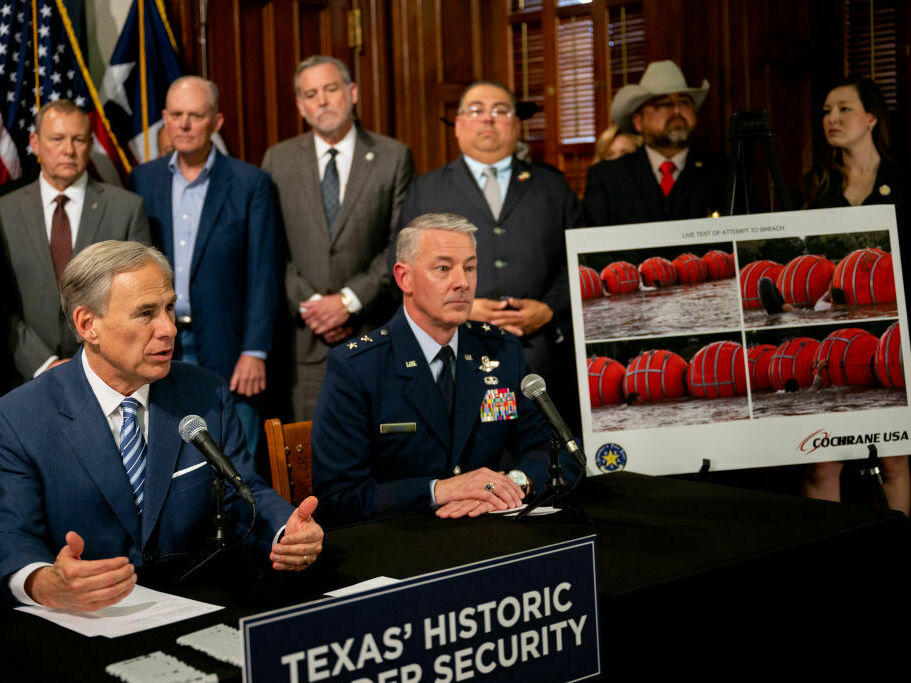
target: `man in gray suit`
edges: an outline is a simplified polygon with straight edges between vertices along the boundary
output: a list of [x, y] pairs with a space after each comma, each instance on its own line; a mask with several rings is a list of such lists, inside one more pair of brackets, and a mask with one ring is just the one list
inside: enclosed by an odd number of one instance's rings
[[89, 179], [86, 170], [93, 141], [88, 116], [70, 100], [58, 100], [42, 106], [35, 118], [35, 130], [30, 137], [31, 148], [39, 159], [41, 171], [38, 180], [0, 199], [0, 234], [4, 243], [5, 263], [11, 282], [11, 327], [9, 348], [17, 371], [23, 380], [28, 380], [52, 366], [68, 360], [78, 348], [78, 341], [68, 328], [60, 302], [58, 280], [64, 268], [74, 255], [90, 244], [108, 239], [150, 242], [148, 223], [139, 197], [122, 189]]
[[390, 277], [385, 253], [398, 220], [404, 195], [414, 175], [410, 148], [395, 140], [363, 129], [353, 120], [358, 91], [344, 63], [331, 57], [313, 56], [298, 65], [294, 79], [297, 109], [313, 130], [269, 148], [262, 164], [277, 186], [290, 255], [286, 273], [286, 296], [295, 322], [293, 403], [296, 420], [311, 419], [325, 371], [326, 356], [331, 346], [358, 332], [378, 326], [389, 317]]

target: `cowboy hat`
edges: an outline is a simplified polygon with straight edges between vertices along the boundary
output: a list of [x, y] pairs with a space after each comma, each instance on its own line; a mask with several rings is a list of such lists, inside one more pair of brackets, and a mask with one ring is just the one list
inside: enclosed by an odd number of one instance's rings
[[666, 60], [649, 63], [639, 83], [624, 86], [615, 94], [611, 107], [611, 118], [622, 130], [633, 131], [632, 117], [648, 100], [661, 96], [676, 93], [687, 93], [693, 98], [694, 110], [698, 111], [706, 96], [709, 88], [709, 82], [704, 79], [701, 88], [688, 87], [683, 74], [679, 67], [671, 60]]

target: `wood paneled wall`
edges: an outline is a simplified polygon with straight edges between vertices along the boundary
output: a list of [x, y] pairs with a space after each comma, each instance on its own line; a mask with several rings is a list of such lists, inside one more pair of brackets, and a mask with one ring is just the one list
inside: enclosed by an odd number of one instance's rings
[[[207, 57], [210, 77], [219, 85], [227, 121], [224, 134], [233, 154], [257, 164], [268, 146], [304, 129], [293, 103], [292, 78], [296, 62], [314, 53], [332, 54], [349, 64], [360, 89], [359, 115], [366, 127], [401, 139], [412, 147], [418, 172], [426, 172], [456, 157], [457, 149], [452, 131], [440, 119], [453, 119], [462, 88], [476, 78], [513, 80], [506, 0], [209, 0]], [[774, 130], [773, 142], [789, 188], [795, 188], [822, 145], [819, 111], [827, 83], [840, 76], [843, 60], [840, 1], [822, 0], [643, 0], [649, 60], [671, 58], [681, 65], [689, 81], [696, 83], [707, 77], [712, 89], [699, 115], [698, 142], [719, 153], [727, 150], [731, 114], [740, 109], [766, 108]], [[200, 72], [203, 54], [199, 41], [199, 0], [168, 0], [189, 70]], [[360, 11], [361, 48], [348, 46], [348, 11]], [[545, 145], [543, 160], [559, 166], [554, 145]], [[902, 49], [908, 83], [909, 35], [905, 35]], [[588, 156], [581, 148], [576, 175], [583, 176]], [[909, 145], [904, 135], [901, 150]]]

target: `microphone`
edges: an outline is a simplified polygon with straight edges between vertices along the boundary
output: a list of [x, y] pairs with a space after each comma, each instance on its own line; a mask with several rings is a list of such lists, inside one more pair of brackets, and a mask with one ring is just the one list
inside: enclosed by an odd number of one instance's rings
[[230, 459], [226, 457], [209, 434], [205, 420], [197, 415], [186, 415], [179, 424], [178, 431], [183, 440], [196, 446], [208, 462], [210, 466], [234, 487], [245, 501], [255, 507], [255, 502], [252, 492], [239, 473]]
[[520, 383], [521, 390], [525, 397], [535, 402], [544, 415], [554, 432], [570, 454], [574, 456], [579, 463], [585, 466], [585, 458], [576, 444], [570, 431], [547, 393], [545, 380], [537, 374], [527, 374]]

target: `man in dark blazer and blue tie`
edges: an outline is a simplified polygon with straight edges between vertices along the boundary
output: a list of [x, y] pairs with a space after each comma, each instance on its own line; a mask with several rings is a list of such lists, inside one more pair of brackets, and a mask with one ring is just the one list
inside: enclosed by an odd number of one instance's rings
[[268, 175], [255, 167], [219, 153], [210, 139], [221, 127], [224, 118], [217, 108], [217, 88], [210, 82], [192, 75], [176, 80], [169, 88], [163, 118], [176, 152], [134, 168], [129, 185], [145, 199], [154, 244], [166, 254], [175, 271], [176, 311], [179, 334], [176, 358], [204, 366], [225, 378], [234, 394], [249, 450], [255, 454], [261, 428], [257, 396], [266, 389], [266, 358], [272, 348], [275, 317], [279, 301], [280, 281], [274, 194]]
[[382, 327], [349, 340], [329, 353], [327, 373], [317, 405], [312, 440], [314, 489], [321, 501], [322, 521], [333, 524], [436, 507], [436, 515], [446, 518], [479, 515], [489, 511], [516, 507], [529, 489], [542, 490], [547, 478], [549, 429], [539, 409], [519, 391], [528, 367], [520, 341], [502, 328], [483, 322], [468, 321], [478, 277], [474, 235], [476, 227], [459, 215], [430, 214], [416, 218], [398, 236], [394, 277], [403, 294], [403, 307]]
[[[227, 386], [219, 376], [196, 366], [172, 362], [176, 333], [174, 314], [175, 297], [169, 265], [161, 252], [135, 242], [105, 241], [89, 247], [72, 260], [60, 279], [64, 310], [83, 347], [69, 363], [55, 367], [0, 400], [0, 593], [17, 601], [88, 612], [118, 602], [134, 588], [137, 569], [172, 554], [200, 552], [210, 532], [214, 505], [210, 496], [213, 474], [199, 450], [181, 440], [177, 425], [187, 413], [202, 416], [216, 445], [230, 458], [256, 498], [259, 516], [247, 545], [278, 570], [299, 570], [309, 565], [321, 550], [322, 530], [311, 518], [317, 500], [311, 496], [294, 509], [256, 475]], [[250, 523], [251, 510], [231, 489], [225, 509], [237, 533], [243, 532]]]
[[667, 60], [649, 64], [639, 84], [630, 84], [620, 89], [612, 101], [611, 116], [621, 130], [641, 132], [645, 144], [632, 153], [614, 160], [598, 162], [589, 169], [583, 202], [589, 226], [599, 226], [708, 217], [714, 212], [724, 211], [727, 166], [721, 158], [692, 146], [692, 134], [697, 122], [697, 113], [708, 92], [708, 80], [697, 88], [688, 86], [682, 73], [674, 62]]

